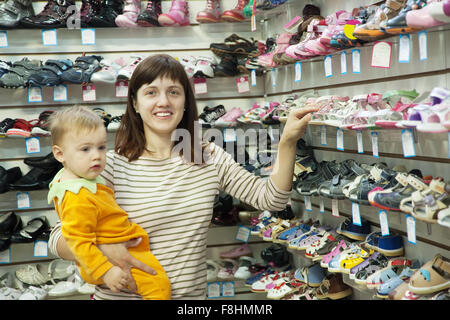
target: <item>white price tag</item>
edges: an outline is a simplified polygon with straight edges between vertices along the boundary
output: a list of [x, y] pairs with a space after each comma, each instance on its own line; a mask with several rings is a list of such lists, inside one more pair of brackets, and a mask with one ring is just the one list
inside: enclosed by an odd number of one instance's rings
[[194, 81], [194, 90], [195, 94], [199, 95], [201, 94], [205, 94], [208, 92], [207, 87], [206, 78], [195, 78]]
[[379, 213], [379, 218], [381, 230], [382, 236], [387, 236], [390, 234], [389, 231], [389, 226], [388, 222], [387, 211], [385, 210], [380, 210]]
[[220, 282], [209, 282], [207, 286], [207, 296], [209, 299], [218, 298], [220, 297]]
[[336, 199], [332, 199], [332, 215], [336, 217], [337, 217], [341, 216], [339, 214], [339, 201]]
[[340, 53], [340, 62], [341, 70], [341, 74], [346, 74], [347, 72], [347, 63], [346, 52], [344, 51]]
[[409, 63], [410, 61], [410, 35], [408, 34], [400, 34], [399, 37], [399, 62], [402, 63]]
[[95, 45], [96, 43], [96, 33], [95, 29], [91, 28], [86, 28], [88, 29], [81, 29], [81, 44], [84, 45]]
[[53, 100], [56, 101], [67, 101], [68, 95], [67, 86], [64, 84], [59, 84], [61, 85], [54, 86], [53, 89]]
[[401, 132], [403, 153], [405, 158], [410, 157], [415, 157], [416, 155], [414, 142], [414, 138], [413, 129], [403, 129]]
[[116, 97], [127, 97], [128, 95], [128, 82], [126, 81], [117, 81], [115, 84], [115, 93]]
[[321, 128], [321, 145], [325, 146], [326, 144], [327, 146], [327, 139], [326, 137], [327, 129], [325, 125], [322, 125]]
[[324, 204], [324, 203], [323, 199], [320, 199], [320, 205], [319, 212], [321, 213], [325, 213]]
[[243, 226], [239, 226], [235, 239], [247, 243], [251, 234], [251, 230], [249, 227]]
[[362, 131], [358, 130], [357, 132], [356, 130], [357, 146], [357, 152], [360, 154], [364, 153], [363, 140], [363, 138]]
[[310, 196], [305, 196], [304, 198], [305, 206], [305, 210], [310, 212], [312, 211], [312, 207], [311, 198]]
[[236, 81], [237, 89], [238, 93], [242, 93], [249, 92], [250, 90], [249, 82], [248, 80], [248, 76], [242, 76], [244, 77], [237, 78]]
[[17, 204], [17, 208], [19, 209], [23, 209], [30, 208], [31, 206], [30, 202], [29, 193], [27, 192], [17, 192], [16, 194]]
[[360, 226], [362, 225], [361, 223], [360, 208], [359, 204], [354, 202], [352, 202], [352, 216], [353, 224]]
[[391, 60], [392, 47], [392, 43], [383, 41], [375, 41], [373, 46], [371, 60], [371, 67], [386, 68], [390, 68]]
[[43, 101], [42, 92], [42, 88], [38, 86], [32, 86], [27, 88], [28, 97], [28, 101], [29, 103], [36, 102], [41, 102]]
[[11, 262], [11, 248], [9, 248], [3, 251], [0, 251], [0, 264], [10, 264]]
[[360, 55], [361, 57], [360, 51], [361, 53], [360, 49], [353, 49], [352, 52], [352, 65], [353, 73], [358, 73], [358, 75], [361, 71], [361, 62]]
[[40, 153], [41, 152], [40, 141], [39, 137], [31, 137], [25, 139], [26, 151], [27, 154], [38, 153]]
[[252, 70], [251, 73], [251, 85], [252, 87], [256, 87], [257, 85], [256, 71], [254, 70]]
[[7, 31], [0, 31], [0, 48], [5, 48], [9, 46], [8, 39]]
[[412, 244], [416, 245], [416, 219], [412, 216], [407, 214], [406, 216], [406, 220], [407, 234], [408, 242], [412, 243]]
[[233, 281], [229, 281], [225, 282], [222, 282], [222, 296], [225, 297], [234, 297], [235, 295], [235, 285]]
[[299, 61], [300, 62], [296, 62], [294, 66], [295, 70], [295, 73], [294, 82], [300, 82], [302, 78], [302, 73], [301, 62]]
[[333, 75], [332, 68], [332, 56], [330, 55], [328, 55], [324, 57], [324, 67], [325, 77], [327, 78], [332, 76]]
[[96, 100], [96, 93], [95, 86], [92, 84], [88, 85], [83, 85], [82, 88], [82, 97], [83, 101], [87, 102]]
[[223, 130], [223, 134], [224, 142], [232, 142], [237, 141], [236, 129], [234, 128], [224, 128]]
[[252, 32], [256, 31], [256, 17], [252, 12], [251, 19], [251, 30]]
[[343, 151], [344, 149], [344, 133], [343, 129], [337, 128], [336, 137], [336, 139], [337, 149]]
[[278, 73], [277, 69], [273, 68], [272, 67], [271, 74], [272, 87], [276, 87], [277, 85], [277, 71]]
[[427, 40], [427, 32], [428, 31], [424, 30], [420, 32], [418, 32], [419, 50], [419, 57], [420, 61], [423, 61], [428, 59]]
[[57, 44], [57, 33], [56, 29], [51, 29], [47, 30], [42, 30], [42, 41], [44, 46], [56, 46]]
[[373, 156], [377, 158], [379, 157], [378, 146], [378, 133], [376, 132], [371, 132], [371, 136], [372, 148]]
[[46, 241], [41, 240], [37, 240], [34, 242], [33, 255], [35, 257], [48, 257], [48, 242]]

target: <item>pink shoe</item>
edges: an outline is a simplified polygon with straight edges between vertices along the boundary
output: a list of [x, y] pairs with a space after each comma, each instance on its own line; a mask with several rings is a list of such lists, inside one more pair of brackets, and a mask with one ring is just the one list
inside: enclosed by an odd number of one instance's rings
[[140, 13], [141, 5], [141, 1], [139, 0], [125, 0], [125, 5], [123, 9], [123, 14], [117, 16], [115, 20], [116, 25], [119, 27], [136, 27], [138, 26], [137, 21], [138, 16]]
[[[444, 10], [444, 5], [445, 1], [428, 0], [427, 5], [421, 9], [408, 11], [406, 15], [406, 22], [409, 27], [416, 28], [429, 28], [446, 24], [446, 23], [450, 23], [450, 11], [448, 16]], [[450, 10], [450, 3], [447, 6]]]
[[238, 22], [245, 21], [245, 17], [243, 13], [243, 11], [244, 7], [248, 4], [249, 0], [237, 0], [237, 4], [236, 5], [233, 9], [223, 12], [222, 17], [221, 15], [222, 20], [229, 22]]
[[328, 263], [336, 256], [341, 252], [348, 247], [347, 243], [345, 240], [341, 240], [337, 246], [329, 253], [323, 256], [322, 259], [320, 263], [321, 267], [326, 268], [328, 267]]
[[289, 46], [289, 42], [293, 35], [294, 34], [288, 33], [283, 33], [277, 38], [276, 42], [276, 46], [274, 50], [268, 53], [260, 55], [257, 60], [258, 64], [262, 66], [270, 68], [278, 66], [277, 65], [273, 60], [274, 55], [280, 53], [284, 53]]
[[187, 1], [179, 0], [172, 0], [171, 7], [168, 14], [162, 14], [158, 17], [158, 21], [161, 26], [186, 26], [190, 25], [189, 17], [189, 13]]
[[220, 1], [218, 0], [207, 0], [206, 4], [206, 8], [202, 11], [198, 12], [196, 19], [198, 23], [215, 23], [221, 21], [221, 16]]
[[253, 256], [252, 251], [249, 245], [247, 243], [235, 248], [234, 248], [228, 251], [220, 253], [220, 258], [223, 259], [236, 259], [242, 256]]
[[234, 107], [236, 108], [233, 108], [220, 118], [219, 119], [215, 121], [214, 125], [217, 127], [229, 127], [236, 126], [237, 124], [237, 118], [239, 118], [243, 113], [243, 112], [240, 108]]

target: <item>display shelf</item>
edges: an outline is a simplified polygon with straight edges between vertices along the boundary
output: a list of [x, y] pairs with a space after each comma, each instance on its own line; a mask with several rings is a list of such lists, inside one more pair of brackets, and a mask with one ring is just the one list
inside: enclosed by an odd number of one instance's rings
[[350, 279], [348, 274], [342, 273], [342, 278], [344, 283], [350, 286], [353, 290], [353, 298], [357, 298], [360, 300], [370, 300], [377, 299], [375, 300], [380, 300], [382, 299], [376, 297], [376, 290], [372, 290], [368, 288], [364, 285], [356, 283], [354, 280]]
[[[30, 243], [12, 243], [9, 249], [10, 259], [10, 263], [1, 263], [0, 266], [11, 265], [15, 265], [19, 263], [46, 263], [52, 260], [58, 258], [53, 255], [48, 250], [48, 256], [44, 256], [38, 257], [34, 255], [35, 242]], [[1, 253], [5, 254], [6, 250]], [[38, 241], [40, 240], [35, 240]]]

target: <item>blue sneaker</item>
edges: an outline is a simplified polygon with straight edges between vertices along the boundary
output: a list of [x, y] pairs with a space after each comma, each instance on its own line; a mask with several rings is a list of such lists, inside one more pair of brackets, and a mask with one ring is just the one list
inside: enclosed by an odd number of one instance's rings
[[382, 236], [381, 232], [373, 232], [367, 236], [366, 241], [367, 242], [366, 246], [387, 256], [399, 256], [403, 255], [404, 251], [403, 240], [400, 235], [396, 235]]
[[337, 233], [348, 237], [348, 238], [361, 241], [366, 240], [366, 238], [370, 233], [370, 224], [367, 220], [363, 219], [361, 219], [361, 226], [356, 225], [349, 219], [347, 219], [341, 223], [337, 230]]

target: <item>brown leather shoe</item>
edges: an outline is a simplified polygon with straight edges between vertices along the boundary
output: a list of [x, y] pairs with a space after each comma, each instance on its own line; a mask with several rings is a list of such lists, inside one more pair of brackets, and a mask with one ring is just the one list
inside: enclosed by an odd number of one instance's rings
[[343, 282], [342, 278], [342, 274], [330, 274], [325, 277], [317, 291], [317, 295], [316, 295], [318, 299], [323, 299], [328, 298], [333, 300], [340, 299], [344, 298], [352, 294], [352, 288]]
[[75, 8], [75, 0], [49, 0], [42, 11], [35, 16], [23, 18], [20, 22], [21, 25], [28, 28], [39, 28], [43, 29], [50, 28], [59, 28], [66, 27], [66, 22], [68, 17], [75, 13], [75, 11], [69, 9], [70, 6], [74, 6], [71, 8]]

